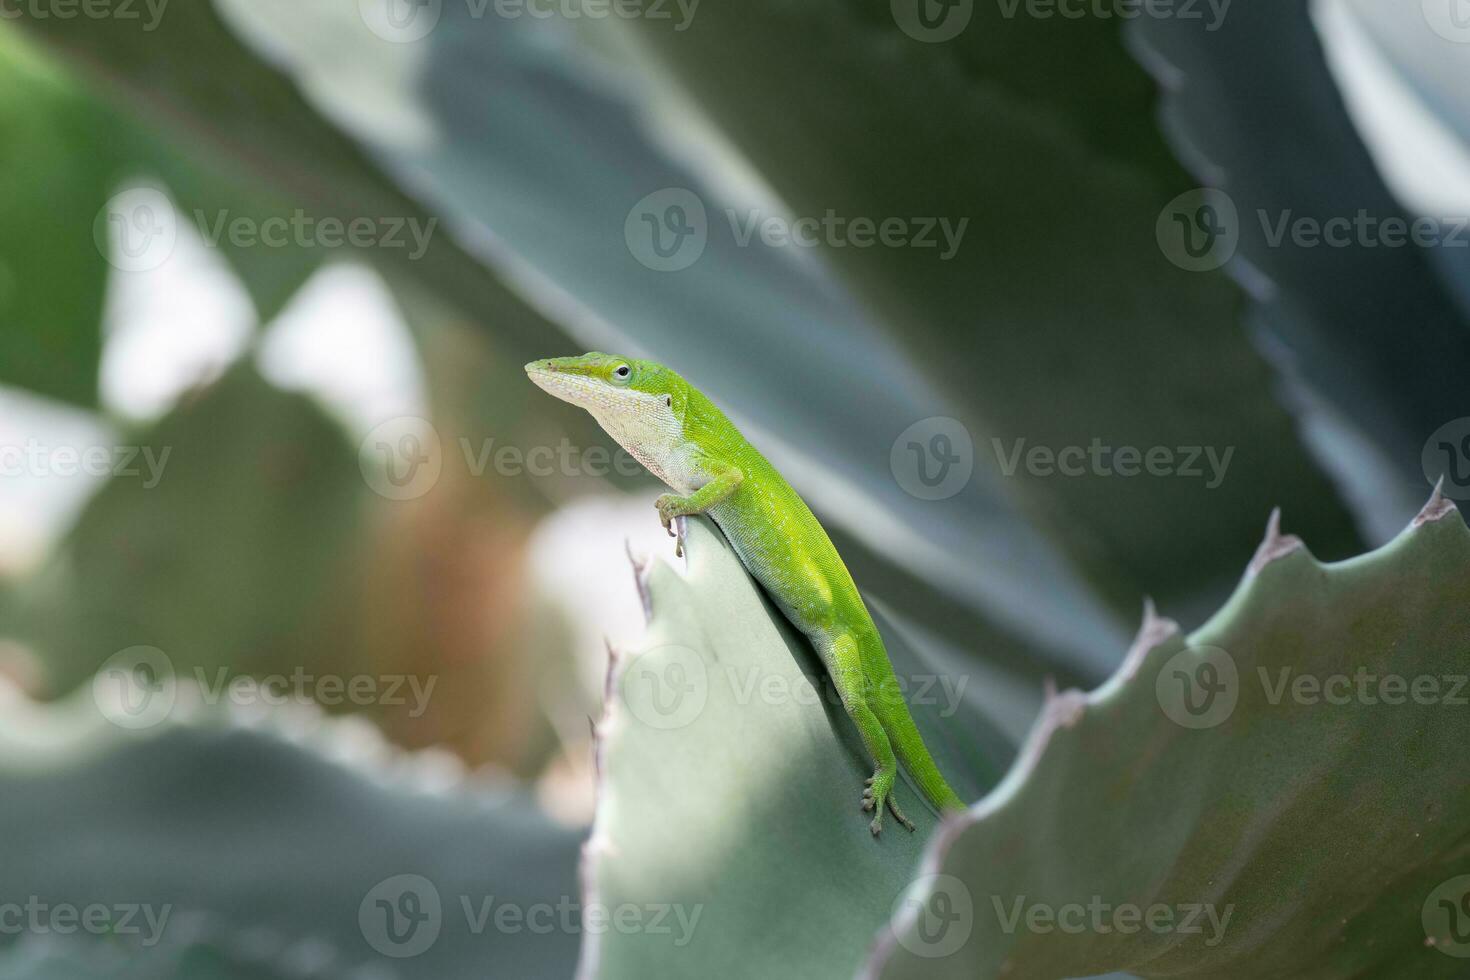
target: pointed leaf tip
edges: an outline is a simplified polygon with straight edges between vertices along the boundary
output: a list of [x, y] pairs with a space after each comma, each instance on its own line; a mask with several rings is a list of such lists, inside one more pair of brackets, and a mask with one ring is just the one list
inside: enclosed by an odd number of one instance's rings
[[1411, 526], [1416, 528], [1442, 519], [1451, 513], [1457, 511], [1457, 507], [1453, 500], [1446, 496], [1443, 489], [1445, 477], [1442, 473], [1434, 486], [1431, 496], [1425, 505], [1412, 521]]
[[631, 539], [624, 538], [625, 552], [632, 568], [636, 587], [645, 619], [645, 625], [651, 624], [653, 616], [653, 607], [651, 594], [648, 581], [648, 574], [651, 567], [651, 559], [646, 556], [640, 557], [633, 553]]
[[1119, 668], [1119, 674], [1126, 679], [1134, 677], [1150, 651], [1160, 645], [1179, 632], [1180, 628], [1176, 621], [1159, 615], [1154, 601], [1151, 596], [1145, 596], [1142, 621], [1138, 631]]
[[1295, 535], [1284, 535], [1281, 531], [1281, 509], [1277, 507], [1272, 509], [1265, 536], [1249, 565], [1248, 574], [1253, 575], [1259, 574], [1267, 565], [1305, 547], [1303, 541]]

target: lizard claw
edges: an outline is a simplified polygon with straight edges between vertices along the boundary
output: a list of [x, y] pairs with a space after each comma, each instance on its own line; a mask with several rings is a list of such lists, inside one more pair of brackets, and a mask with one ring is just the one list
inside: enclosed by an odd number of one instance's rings
[[916, 828], [912, 821], [907, 818], [898, 807], [894, 797], [890, 794], [888, 801], [889, 810], [901, 825], [902, 825], [911, 833], [915, 832]]
[[683, 549], [682, 542], [683, 538], [682, 523], [676, 531], [675, 522], [680, 520], [680, 515], [676, 508], [679, 499], [670, 494], [663, 494], [658, 497], [655, 504], [662, 526], [668, 535], [676, 540], [675, 557], [683, 557]]
[[891, 812], [896, 820], [911, 832], [915, 831], [915, 825], [902, 813], [897, 804], [894, 792], [894, 776], [889, 773], [879, 772], [865, 780], [865, 787], [862, 798], [862, 810], [875, 814], [869, 828], [875, 837], [880, 836], [884, 812]]

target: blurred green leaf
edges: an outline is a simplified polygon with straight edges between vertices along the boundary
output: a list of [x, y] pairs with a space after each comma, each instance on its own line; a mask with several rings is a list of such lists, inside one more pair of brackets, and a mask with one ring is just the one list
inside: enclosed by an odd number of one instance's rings
[[11, 34], [0, 32], [0, 181], [7, 190], [0, 197], [0, 382], [24, 386], [50, 397], [85, 405], [95, 404], [101, 343], [101, 316], [107, 265], [93, 238], [93, 223], [116, 175], [106, 154], [79, 151], [96, 138], [100, 114], [53, 69], [21, 49]]
[[[312, 219], [412, 221], [427, 229], [431, 218], [354, 143], [323, 122], [289, 81], [242, 47], [220, 20], [212, 4], [175, 5], [146, 33], [122, 18], [41, 18], [15, 0], [0, 0], [15, 25], [64, 53], [107, 82], [104, 90], [150, 123], [165, 123], [176, 142], [216, 166], [241, 168]], [[360, 253], [391, 275], [411, 271], [430, 287], [453, 297], [467, 312], [520, 342], [554, 342], [560, 331], [510, 291], [441, 230], [430, 235], [424, 255], [405, 247], [368, 248]]]
[[116, 455], [121, 472], [107, 482], [45, 565], [17, 589], [11, 606], [13, 635], [34, 645], [44, 660], [52, 694], [72, 689], [114, 653], [140, 644], [160, 648], [183, 670], [199, 666], [211, 679], [218, 667], [241, 673], [286, 665], [316, 665], [343, 652], [329, 644], [324, 652], [308, 626], [319, 621], [320, 607], [353, 574], [362, 548], [360, 521], [369, 490], [343, 432], [310, 398], [274, 389], [245, 362], [206, 389], [187, 395], [171, 414]]
[[[105, 723], [90, 734], [72, 731], [50, 747], [51, 764], [37, 771], [15, 752], [37, 752], [29, 732], [15, 733], [13, 711], [0, 728], [0, 863], [5, 869], [0, 902], [151, 909], [160, 942], [143, 951], [137, 946], [153, 935], [142, 912], [130, 920], [141, 932], [96, 938], [79, 929], [65, 947], [48, 946], [55, 934], [0, 938], [0, 975], [21, 978], [226, 978], [435, 976], [450, 980], [498, 976], [570, 976], [582, 923], [575, 872], [581, 833], [553, 826], [523, 795], [445, 783], [427, 758], [403, 756], [385, 746], [364, 722], [332, 721], [256, 732], [206, 725], [171, 725], [129, 737]], [[378, 898], [391, 905], [406, 874], [417, 878], [406, 885], [421, 901], [419, 922], [400, 922], [395, 942]]]
[[[461, 215], [506, 244], [579, 305], [565, 319], [584, 345], [642, 352], [669, 363], [726, 408], [814, 504], [862, 584], [1021, 675], [1036, 678], [1039, 666], [1070, 676], [1100, 674], [1108, 665], [1087, 662], [1098, 633], [1123, 632], [1059, 554], [1019, 515], [995, 475], [982, 466], [968, 483], [946, 499], [924, 499], [911, 493], [894, 467], [893, 450], [900, 433], [924, 419], [961, 412], [820, 263], [771, 248], [741, 246], [728, 234], [708, 234], [699, 260], [672, 273], [645, 267], [627, 225], [639, 200], [670, 187], [695, 191], [716, 222], [716, 206], [741, 204], [728, 186], [686, 154], [697, 142], [684, 130], [672, 141], [649, 123], [664, 110], [658, 90], [576, 44], [563, 23], [525, 18], [479, 19], [452, 5], [417, 49], [425, 70], [415, 100], [437, 137], [421, 146], [377, 141], [444, 212]], [[390, 59], [406, 46], [361, 40], [345, 11], [305, 31], [281, 14], [273, 21], [277, 34], [289, 30], [297, 74], [321, 82], [314, 69], [346, 44], [361, 57]], [[854, 379], [875, 379], [854, 398]]]
[[48, 938], [23, 941], [11, 950], [0, 949], [0, 980], [284, 980], [293, 975], [266, 963], [252, 962], [208, 944], [196, 944], [183, 949], [125, 948], [106, 939]]
[[[1390, 192], [1346, 108], [1343, 93], [1330, 71], [1309, 3], [1291, 2], [1265, 9], [1238, 5], [1214, 32], [1176, 18], [1143, 18], [1131, 30], [1146, 63], [1169, 85], [1164, 115], [1170, 135], [1194, 170], [1229, 194], [1239, 215], [1239, 252], [1226, 268], [1250, 286], [1255, 299], [1254, 322], [1276, 342], [1278, 360], [1368, 440], [1380, 458], [1362, 464], [1339, 438], [1318, 450], [1353, 478], [1379, 476], [1390, 490], [1359, 486], [1367, 511], [1383, 514], [1377, 523], [1400, 527], [1437, 474], [1424, 473], [1423, 444], [1441, 426], [1467, 413], [1463, 379], [1470, 373], [1470, 320], [1454, 285], [1435, 268], [1444, 262], [1463, 283], [1463, 236], [1458, 249], [1447, 226], [1444, 247], [1388, 247], [1383, 222], [1414, 220]], [[1297, 245], [1290, 234], [1274, 245], [1270, 239], [1281, 222], [1357, 222], [1361, 216], [1375, 222], [1372, 241], [1354, 234], [1341, 246]], [[1427, 6], [1391, 0], [1372, 21], [1392, 24], [1400, 61], [1405, 37], [1424, 37], [1430, 51], [1462, 48], [1430, 32]], [[1416, 61], [1421, 70], [1445, 65], [1427, 56]], [[1438, 99], [1433, 103], [1453, 119], [1454, 107]]]
[[[1108, 132], [1112, 118], [1147, 119], [1155, 97], [1141, 70], [1124, 57], [1115, 22], [1007, 15], [1004, 6], [975, 4], [970, 24], [949, 44], [925, 44], [903, 33], [885, 1], [827, 0], [799, 7], [776, 2], [702, 7], [684, 30], [651, 15], [625, 21], [667, 73], [797, 215], [969, 219], [960, 247], [948, 261], [938, 248], [824, 248], [820, 254], [895, 336], [909, 345], [974, 426], [978, 461], [996, 469], [1013, 449], [1081, 447], [1207, 447], [1234, 454], [1218, 487], [1205, 478], [1123, 477], [1088, 466], [1075, 478], [1020, 465], [1008, 485], [1024, 509], [1118, 606], [1129, 608], [1141, 592], [1192, 602], [1226, 588], [1264, 514], [1279, 503], [1328, 554], [1352, 553], [1359, 546], [1353, 524], [1274, 397], [1274, 379], [1240, 327], [1241, 296], [1222, 276], [1176, 268], [1155, 236], [1165, 206], [1190, 185], [1155, 133]], [[1099, 51], [1074, 62], [1067, 57], [1086, 45]], [[1080, 33], [1072, 43], [1050, 43], [1070, 29]]]
[[[200, 228], [213, 228], [221, 214], [259, 224], [267, 217], [293, 213], [283, 201], [261, 194], [253, 182], [237, 180], [184, 149], [169, 145], [150, 121], [125, 117], [99, 99], [5, 25], [0, 25], [0, 171], [10, 191], [0, 205], [0, 326], [0, 380], [85, 407], [96, 405], [102, 338], [103, 301], [109, 275], [128, 275], [108, 265], [109, 201], [125, 182], [163, 183], [181, 211], [181, 219]], [[289, 244], [281, 248], [237, 247], [227, 234], [210, 243], [239, 274], [263, 319], [273, 317], [319, 263], [314, 251]]]
[[[157, 31], [142, 37], [118, 24], [24, 20], [27, 29], [110, 77], [140, 105], [168, 104], [170, 121], [188, 138], [221, 151], [320, 212], [428, 217], [394, 185], [397, 177], [434, 202], [458, 235], [537, 304], [574, 327], [584, 340], [577, 346], [505, 288], [497, 276], [440, 233], [421, 262], [372, 255], [393, 277], [408, 275], [491, 330], [508, 361], [605, 343], [608, 323], [636, 348], [652, 348], [766, 433], [752, 431], [827, 517], [862, 582], [954, 639], [982, 648], [1019, 678], [1100, 676], [1108, 665], [1088, 662], [1097, 635], [1123, 635], [1111, 611], [1082, 587], [1067, 565], [1007, 504], [995, 480], [982, 475], [951, 501], [925, 501], [906, 494], [890, 468], [889, 449], [904, 427], [927, 416], [949, 414], [948, 402], [869, 325], [861, 308], [818, 269], [755, 250], [740, 250], [741, 267], [650, 281], [623, 241], [624, 220], [635, 201], [665, 178], [694, 182], [688, 165], [675, 163], [640, 124], [637, 110], [596, 67], [583, 70], [540, 21], [487, 18], [467, 26], [455, 7], [446, 8], [427, 67], [430, 105], [439, 114], [446, 91], [455, 97], [454, 119], [424, 119], [432, 136], [422, 147], [372, 143], [385, 165], [379, 166], [321, 117], [283, 76], [237, 42], [208, 5], [170, 11]], [[279, 23], [270, 59], [288, 63], [300, 36], [319, 37], [323, 58], [301, 71], [304, 84], [317, 82], [334, 64], [371, 65], [376, 86], [406, 48], [372, 37], [353, 8], [266, 7]], [[863, 399], [848, 398], [854, 376], [886, 378]], [[756, 350], [762, 362], [735, 372], [726, 369]], [[263, 160], [260, 147], [275, 147], [290, 166]], [[587, 434], [586, 420], [560, 415], [568, 430]], [[534, 275], [522, 259], [553, 263]], [[689, 310], [700, 309], [701, 329], [690, 330]], [[330, 103], [319, 87], [310, 87], [315, 104]]]

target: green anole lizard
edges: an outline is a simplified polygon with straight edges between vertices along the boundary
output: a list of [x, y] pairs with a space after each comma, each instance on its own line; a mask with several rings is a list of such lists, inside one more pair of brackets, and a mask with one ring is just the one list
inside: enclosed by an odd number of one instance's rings
[[893, 794], [899, 761], [932, 804], [944, 811], [965, 806], [941, 775], [900, 695], [898, 683], [877, 628], [851, 576], [830, 539], [800, 496], [709, 399], [670, 369], [654, 362], [592, 352], [581, 356], [545, 359], [525, 365], [531, 379], [550, 394], [589, 411], [606, 432], [672, 490], [654, 502], [664, 528], [676, 539], [676, 552], [682, 554], [682, 540], [674, 529], [676, 518], [705, 513], [718, 525], [749, 572], [816, 649], [875, 766], [862, 797], [862, 809], [875, 813], [870, 826], [873, 835], [880, 834], [885, 807], [911, 832], [915, 827], [902, 813]]

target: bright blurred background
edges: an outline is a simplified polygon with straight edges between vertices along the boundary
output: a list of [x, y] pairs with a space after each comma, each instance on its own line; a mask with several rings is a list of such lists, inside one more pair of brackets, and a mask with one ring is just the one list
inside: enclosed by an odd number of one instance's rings
[[[1470, 37], [1420, 3], [1340, 0], [1228, 8], [1221, 23], [1008, 17], [983, 4], [957, 39], [922, 37], [885, 3], [632, 5], [630, 17], [433, 0], [174, 0], [65, 16], [48, 0], [0, 0], [0, 599], [0, 748], [13, 772], [63, 773], [97, 736], [98, 670], [161, 654], [182, 686], [173, 722], [220, 709], [240, 724], [290, 732], [327, 725], [342, 755], [418, 752], [414, 778], [528, 793], [571, 841], [592, 821], [595, 792], [589, 720], [599, 714], [607, 646], [633, 642], [645, 621], [630, 562], [673, 555], [650, 504], [660, 489], [586, 419], [527, 384], [520, 366], [530, 358], [604, 349], [666, 361], [715, 398], [809, 498], [871, 596], [918, 645], [978, 673], [989, 718], [1016, 741], [1039, 707], [1043, 678], [1095, 684], [1121, 657], [1144, 595], [1190, 626], [1227, 596], [1275, 505], [1322, 558], [1342, 558], [1389, 539], [1448, 468], [1451, 495], [1470, 497], [1470, 476], [1434, 454], [1465, 427], [1470, 267], [1454, 218], [1470, 211]], [[1096, 437], [1112, 445], [1234, 448], [1222, 482], [1006, 473], [1001, 444], [1087, 445]], [[958, 251], [742, 242], [741, 222], [826, 215], [969, 221]], [[1435, 243], [1398, 249], [1274, 247], [1256, 214], [1349, 218], [1358, 212], [1433, 219]], [[299, 677], [374, 680], [376, 696], [323, 707], [352, 731], [341, 735], [300, 697], [283, 707], [208, 695], [222, 678]], [[1239, 211], [1227, 254], [1194, 270], [1162, 232], [1199, 184], [1223, 188]], [[928, 495], [905, 470], [905, 433], [930, 438], [955, 419], [972, 474], [950, 493]], [[639, 219], [693, 199], [700, 254], [660, 254]]]

